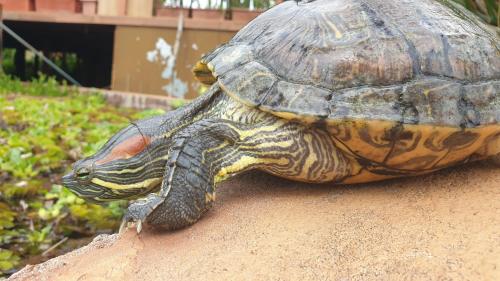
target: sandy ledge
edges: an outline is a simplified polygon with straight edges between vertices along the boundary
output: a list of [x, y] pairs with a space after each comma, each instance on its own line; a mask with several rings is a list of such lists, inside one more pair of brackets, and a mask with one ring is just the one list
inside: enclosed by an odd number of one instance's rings
[[250, 173], [231, 180], [219, 189], [216, 207], [199, 222], [190, 228], [170, 233], [160, 233], [147, 228], [138, 236], [132, 229], [121, 235], [100, 236], [87, 246], [39, 265], [28, 266], [8, 280], [259, 280], [500, 280], [500, 168], [486, 162], [447, 170], [427, 176], [352, 186], [312, 185], [283, 180], [261, 173]]

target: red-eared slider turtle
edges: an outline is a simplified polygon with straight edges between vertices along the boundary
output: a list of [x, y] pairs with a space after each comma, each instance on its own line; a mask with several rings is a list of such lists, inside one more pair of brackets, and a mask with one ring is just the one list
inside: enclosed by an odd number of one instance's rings
[[73, 172], [63, 178], [64, 184], [82, 197], [97, 202], [118, 199], [143, 197], [129, 206], [125, 221], [134, 220], [171, 229], [193, 224], [213, 203], [217, 184], [243, 171], [257, 169], [289, 179], [311, 182], [358, 183], [431, 172], [449, 166], [500, 154], [500, 41], [496, 32], [478, 21], [474, 15], [446, 0], [318, 0], [306, 2], [288, 1], [265, 12], [246, 26], [229, 42], [206, 56], [196, 65], [194, 72], [200, 81], [212, 85], [206, 93], [185, 107], [164, 115], [134, 123], [118, 133], [96, 154], [75, 164]]

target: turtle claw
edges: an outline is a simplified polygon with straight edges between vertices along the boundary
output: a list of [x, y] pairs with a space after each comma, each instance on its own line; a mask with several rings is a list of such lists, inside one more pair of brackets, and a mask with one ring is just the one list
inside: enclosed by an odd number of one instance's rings
[[[121, 223], [119, 229], [118, 233], [121, 234], [122, 234], [127, 230], [129, 229], [131, 223], [135, 222], [132, 219], [132, 221], [128, 219], [124, 218]], [[143, 222], [142, 220], [138, 220], [134, 223], [136, 224], [136, 229], [138, 235], [141, 232], [143, 227]]]
[[130, 228], [131, 224], [132, 223], [136, 221], [136, 220], [133, 216], [132, 217], [128, 211], [127, 212], [123, 217], [120, 225], [118, 233], [121, 234], [123, 233]]
[[137, 223], [136, 228], [137, 234], [141, 234], [140, 233], [142, 230], [142, 220], [139, 220]]
[[130, 204], [122, 220], [120, 227], [119, 233], [121, 233], [127, 229], [128, 229], [130, 222], [136, 222], [136, 230], [138, 234], [142, 231], [143, 225], [149, 215], [153, 212], [155, 208], [163, 202], [163, 198], [155, 194], [150, 194], [145, 198], [134, 202]]
[[120, 225], [118, 233], [121, 234], [123, 234], [128, 228], [128, 221], [124, 218], [123, 218]]

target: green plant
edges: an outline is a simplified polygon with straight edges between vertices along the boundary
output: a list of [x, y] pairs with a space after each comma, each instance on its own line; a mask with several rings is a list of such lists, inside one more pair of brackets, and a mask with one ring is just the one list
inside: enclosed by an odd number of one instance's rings
[[[40, 261], [67, 250], [82, 238], [91, 237], [96, 233], [116, 231], [125, 203], [115, 202], [104, 205], [96, 205], [87, 203], [59, 184], [61, 175], [68, 171], [75, 160], [94, 153], [113, 134], [133, 120], [165, 113], [161, 110], [150, 110], [139, 112], [135, 110], [115, 108], [107, 105], [102, 95], [95, 93], [79, 93], [76, 89], [59, 84], [52, 78], [41, 76], [30, 83], [24, 83], [5, 75], [0, 76], [0, 276], [10, 273], [24, 264], [26, 258], [36, 258]], [[62, 241], [68, 241], [52, 251], [53, 246]], [[41, 257], [41, 253], [48, 250], [48, 254]]]
[[3, 64], [1, 68], [2, 68], [3, 72], [8, 73], [14, 73], [15, 71], [14, 57], [15, 55], [15, 49], [8, 48], [4, 48], [6, 49], [3, 49]]
[[499, 16], [500, 10], [498, 0], [452, 0], [464, 6], [473, 12], [480, 17], [486, 22], [493, 25], [500, 26], [500, 20]]
[[8, 271], [13, 269], [19, 262], [19, 257], [18, 257], [11, 251], [3, 249], [0, 248], [0, 271]]

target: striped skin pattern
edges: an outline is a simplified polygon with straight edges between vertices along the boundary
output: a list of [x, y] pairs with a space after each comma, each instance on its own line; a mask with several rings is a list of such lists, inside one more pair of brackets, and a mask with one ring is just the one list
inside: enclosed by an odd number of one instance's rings
[[286, 120], [247, 106], [223, 94], [218, 106], [225, 110], [216, 111], [221, 119], [228, 120], [226, 125], [238, 135], [237, 141], [226, 141], [216, 147], [211, 148], [204, 152], [204, 160], [210, 164], [212, 170], [218, 171], [215, 177], [215, 183], [221, 182], [231, 176], [250, 169], [260, 169], [275, 175], [295, 180], [310, 182], [324, 182], [339, 181], [353, 172], [349, 159], [337, 151], [334, 144], [334, 139], [328, 132], [304, 125], [300, 122], [290, 122]]
[[169, 157], [169, 153], [173, 135], [201, 118], [211, 110], [204, 109], [211, 100], [212, 95], [208, 94], [186, 107], [164, 115], [136, 122], [123, 129], [111, 138], [95, 155], [79, 161], [73, 165], [73, 172], [63, 177], [63, 183], [81, 197], [97, 202], [121, 199], [133, 199], [152, 192], [157, 192], [162, 182], [165, 171], [165, 166]]
[[[64, 184], [86, 199], [99, 202], [117, 199], [144, 197], [129, 206], [132, 219], [143, 221], [169, 229], [175, 229], [194, 223], [211, 205], [215, 197], [216, 186], [223, 181], [246, 170], [259, 169], [284, 178], [308, 182], [326, 182], [349, 183], [364, 182], [401, 176], [422, 174], [454, 164], [485, 157], [498, 150], [498, 127], [489, 128], [489, 133], [475, 129], [464, 131], [454, 128], [442, 128], [405, 125], [397, 132], [393, 131], [394, 123], [388, 122], [386, 127], [367, 128], [363, 122], [323, 123], [304, 124], [298, 121], [284, 119], [240, 103], [227, 95], [215, 84], [205, 96], [184, 108], [170, 114], [139, 122], [126, 128], [116, 135], [96, 154], [75, 164], [73, 173], [65, 177]], [[90, 172], [82, 178], [78, 176], [80, 168]], [[426, 151], [425, 157], [415, 157], [415, 152]], [[370, 156], [359, 152], [373, 151]], [[176, 120], [171, 116], [180, 116]], [[372, 147], [366, 150], [363, 146]]]
[[[117, 135], [116, 135], [95, 155], [87, 159], [81, 160], [74, 164], [74, 172], [65, 178], [64, 183], [78, 195], [94, 202], [114, 200], [124, 198], [133, 198], [155, 190], [162, 181], [166, 160], [166, 155], [163, 157], [153, 158], [152, 155], [158, 155], [167, 149], [164, 144], [156, 147], [147, 147], [134, 155], [122, 151], [122, 155], [117, 155], [117, 150], [113, 150], [114, 146], [123, 148], [142, 135], [135, 126], [129, 126]], [[84, 177], [78, 178], [74, 176], [82, 170], [89, 170], [89, 174]]]
[[64, 177], [63, 183], [81, 196], [96, 202], [123, 198], [136, 199], [129, 207], [124, 221], [145, 222], [168, 229], [174, 229], [193, 224], [211, 206], [219, 183], [246, 170], [257, 169], [289, 179], [310, 182], [358, 183], [427, 173], [447, 167], [500, 154], [500, 48], [498, 36], [461, 9], [449, 4], [448, 0], [383, 0], [318, 0], [296, 3], [288, 1], [264, 13], [244, 28], [227, 44], [217, 49], [195, 65], [194, 73], [201, 82], [212, 86], [208, 92], [185, 107], [167, 114], [132, 124], [117, 134], [96, 154], [75, 164], [73, 173]]
[[241, 137], [235, 142], [224, 142], [220, 146], [204, 151], [204, 158], [216, 172], [215, 183], [221, 182], [229, 177], [250, 169], [260, 169], [269, 173], [290, 179], [309, 182], [338, 182], [352, 173], [352, 166], [349, 159], [337, 150], [332, 137], [325, 131], [308, 128], [299, 123], [276, 120], [246, 126], [245, 125], [229, 123], [228, 127], [234, 130]]
[[[356, 183], [408, 175], [423, 174], [453, 164], [484, 157], [498, 151], [498, 127], [489, 128], [489, 134], [473, 129], [464, 131], [454, 128], [441, 128], [404, 125], [398, 132], [394, 132], [394, 122], [380, 123], [380, 132], [373, 128], [367, 128], [363, 122], [323, 123], [306, 124], [281, 118], [238, 102], [226, 94], [215, 84], [205, 96], [184, 108], [170, 114], [139, 122], [126, 128], [113, 137], [98, 153], [75, 164], [74, 173], [65, 177], [64, 184], [86, 199], [97, 202], [118, 199], [143, 197], [129, 207], [132, 218], [170, 229], [175, 229], [194, 223], [208, 209], [215, 198], [216, 185], [223, 181], [246, 170], [259, 169], [284, 178], [308, 182]], [[82, 178], [77, 177], [80, 169], [90, 170], [89, 174]], [[416, 158], [415, 153], [421, 153], [425, 150], [425, 154]], [[371, 151], [370, 156], [359, 152]], [[175, 120], [171, 116], [181, 116]]]
[[[214, 182], [218, 183], [233, 175], [249, 169], [258, 168], [286, 178], [311, 182], [320, 182], [337, 181], [351, 173], [348, 159], [335, 151], [333, 138], [325, 131], [307, 127], [297, 122], [290, 122], [261, 111], [253, 109], [235, 101], [220, 92], [214, 92], [215, 97], [211, 109], [200, 113], [201, 118], [195, 118], [191, 121], [181, 125], [186, 128], [202, 119], [224, 120], [227, 128], [234, 131], [239, 137], [235, 142], [225, 141], [215, 147], [211, 147], [203, 152], [204, 161], [215, 174]], [[126, 128], [115, 136], [96, 154], [74, 164], [75, 173], [81, 168], [90, 167], [92, 171], [92, 178], [86, 181], [88, 190], [73, 189], [81, 196], [92, 195], [94, 200], [101, 201], [133, 197], [157, 190], [163, 178], [173, 135], [171, 131], [158, 135], [146, 135], [147, 128], [140, 130], [140, 123]], [[137, 149], [138, 143], [144, 146], [142, 150]], [[175, 127], [178, 135], [183, 129]], [[102, 192], [99, 187], [104, 188], [107, 192]], [[131, 155], [130, 150], [136, 153]]]
[[[138, 219], [145, 219], [151, 212], [150, 223], [162, 225], [169, 229], [181, 227], [196, 221], [202, 213], [208, 209], [215, 196], [215, 188], [217, 184], [230, 177], [249, 169], [260, 169], [286, 178], [310, 182], [340, 181], [358, 169], [357, 165], [335, 148], [334, 140], [328, 132], [305, 126], [298, 122], [291, 122], [239, 103], [223, 93], [216, 84], [203, 97], [184, 108], [166, 115], [138, 122], [129, 126], [110, 139], [98, 153], [74, 164], [74, 172], [63, 178], [64, 184], [80, 196], [94, 202], [147, 196], [131, 205], [130, 209], [138, 208], [140, 213], [146, 208], [149, 212]], [[157, 216], [164, 217], [165, 212], [172, 214], [156, 223]], [[156, 203], [154, 207], [148, 205], [153, 199]], [[155, 211], [159, 207], [163, 212]], [[176, 220], [165, 223], [172, 218]]]

